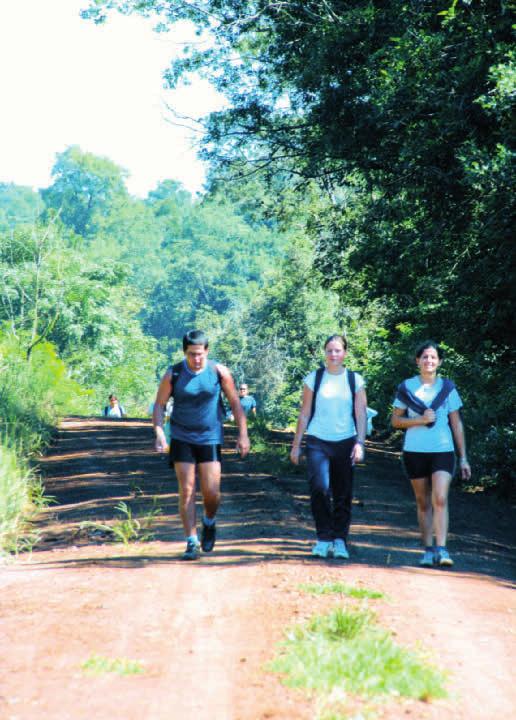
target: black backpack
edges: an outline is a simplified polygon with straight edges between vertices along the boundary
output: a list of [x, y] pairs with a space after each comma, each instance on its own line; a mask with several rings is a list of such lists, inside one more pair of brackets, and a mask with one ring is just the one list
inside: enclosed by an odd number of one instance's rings
[[[307, 428], [314, 416], [316, 407], [316, 399], [325, 369], [324, 367], [319, 367], [316, 371], [313, 393], [312, 403], [309, 420], [307, 424]], [[356, 428], [355, 400], [356, 386], [355, 371], [348, 370], [347, 374], [349, 385], [351, 391], [352, 405], [352, 416]]]

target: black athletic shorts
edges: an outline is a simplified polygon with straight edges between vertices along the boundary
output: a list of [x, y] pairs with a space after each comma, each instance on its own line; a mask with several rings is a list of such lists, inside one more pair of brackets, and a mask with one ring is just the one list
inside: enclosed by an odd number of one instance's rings
[[402, 455], [402, 461], [407, 475], [409, 479], [429, 477], [435, 472], [444, 471], [453, 476], [455, 468], [455, 455], [453, 451], [447, 452], [416, 452], [404, 451]]
[[175, 462], [181, 462], [195, 464], [208, 462], [221, 461], [221, 444], [211, 444], [203, 445], [190, 443], [178, 440], [172, 439], [169, 446], [170, 450], [169, 457], [170, 465], [172, 468]]

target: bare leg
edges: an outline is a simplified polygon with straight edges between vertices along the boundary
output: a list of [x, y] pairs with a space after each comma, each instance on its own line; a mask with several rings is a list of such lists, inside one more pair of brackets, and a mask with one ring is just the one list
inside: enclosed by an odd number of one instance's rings
[[417, 516], [423, 544], [424, 547], [432, 547], [433, 527], [432, 494], [432, 488], [430, 478], [422, 478], [412, 479], [411, 482], [415, 495], [417, 507]]
[[195, 466], [193, 463], [175, 462], [174, 467], [178, 481], [180, 500], [179, 506], [181, 518], [186, 538], [196, 534], [196, 514], [195, 510], [196, 484]]
[[444, 547], [446, 546], [449, 519], [448, 506], [448, 495], [450, 483], [452, 478], [450, 474], [444, 471], [437, 471], [432, 476], [432, 495], [433, 517], [433, 522], [436, 540], [436, 545]]
[[220, 502], [221, 463], [217, 461], [200, 463], [198, 467], [201, 491], [203, 498], [205, 515], [209, 519], [214, 518], [218, 509]]

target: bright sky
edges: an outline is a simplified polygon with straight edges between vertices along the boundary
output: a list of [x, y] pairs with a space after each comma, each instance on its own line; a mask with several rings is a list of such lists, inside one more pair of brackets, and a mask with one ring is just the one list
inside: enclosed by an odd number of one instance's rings
[[51, 170], [57, 155], [71, 145], [79, 145], [83, 151], [106, 157], [129, 171], [128, 190], [135, 195], [144, 196], [162, 179], [177, 179], [191, 192], [201, 190], [205, 170], [195, 156], [195, 137], [190, 133], [167, 122], [166, 103], [182, 114], [197, 117], [221, 106], [221, 101], [207, 83], [200, 80], [173, 93], [163, 89], [162, 74], [173, 56], [180, 52], [182, 42], [194, 35], [184, 26], [173, 33], [157, 34], [152, 31], [152, 23], [136, 16], [124, 17], [116, 14], [102, 27], [80, 18], [79, 11], [87, 6], [87, 0], [4, 0], [0, 5], [0, 182], [12, 182], [37, 188], [51, 184]]

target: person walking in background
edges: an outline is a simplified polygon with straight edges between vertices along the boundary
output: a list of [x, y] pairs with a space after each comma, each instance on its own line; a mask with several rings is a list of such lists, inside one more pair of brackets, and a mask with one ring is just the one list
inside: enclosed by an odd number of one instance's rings
[[430, 340], [421, 344], [416, 350], [415, 356], [419, 374], [406, 380], [398, 386], [391, 420], [393, 428], [405, 430], [402, 458], [405, 470], [414, 490], [417, 508], [417, 514], [424, 550], [419, 564], [425, 567], [434, 566], [449, 567], [454, 564], [446, 547], [449, 520], [448, 503], [449, 488], [455, 469], [454, 441], [458, 453], [461, 478], [468, 480], [471, 476], [471, 469], [467, 458], [465, 435], [459, 411], [463, 403], [453, 383], [437, 374], [443, 359], [443, 351], [436, 342]]
[[366, 430], [366, 411], [367, 403], [364, 379], [359, 374], [346, 369], [343, 364], [347, 354], [347, 339], [341, 335], [332, 335], [326, 340], [324, 347], [326, 366], [310, 373], [304, 379], [302, 403], [290, 455], [291, 461], [297, 465], [300, 459], [302, 437], [306, 430], [306, 444], [307, 464], [312, 513], [314, 517], [317, 539], [311, 553], [316, 557], [345, 559], [349, 558], [347, 542], [351, 518], [353, 471], [354, 464], [363, 461]]
[[[183, 338], [184, 359], [167, 370], [160, 382], [153, 411], [153, 424], [156, 436], [155, 448], [159, 452], [169, 452], [171, 465], [175, 470], [178, 481], [180, 498], [180, 511], [187, 547], [181, 559], [194, 560], [199, 558], [201, 547], [204, 552], [212, 552], [216, 539], [216, 528], [215, 519], [220, 501], [221, 457], [224, 415], [221, 402], [221, 391], [225, 394], [234, 415], [238, 428], [237, 449], [243, 458], [249, 453], [249, 442], [245, 415], [241, 407], [232, 376], [227, 367], [208, 359], [208, 340], [204, 332], [196, 329], [186, 333]], [[204, 507], [200, 545], [197, 534], [195, 500], [196, 494], [196, 468], [198, 472]], [[166, 405], [172, 396], [173, 402], [170, 423], [170, 443], [167, 442], [164, 429], [164, 416]]]
[[104, 411], [103, 413], [105, 417], [114, 418], [121, 418], [127, 416], [124, 408], [119, 402], [115, 394], [111, 393], [108, 398], [109, 404], [104, 407]]
[[247, 418], [251, 414], [252, 416], [256, 416], [256, 410], [257, 406], [255, 398], [251, 395], [249, 395], [249, 389], [246, 383], [242, 382], [239, 386], [239, 393], [238, 391], [241, 406]]

